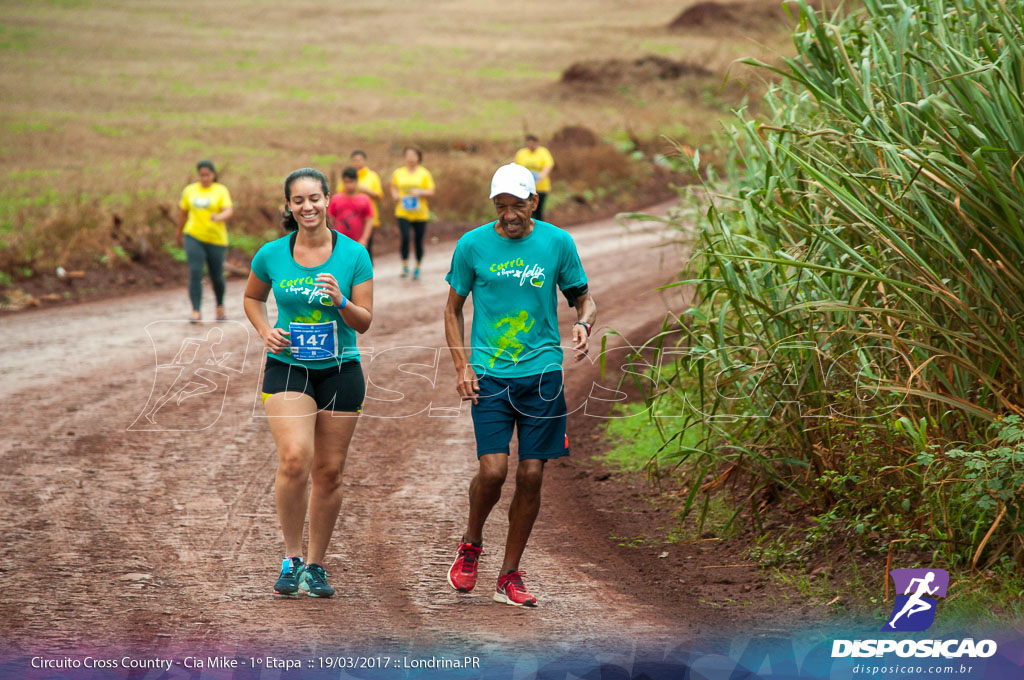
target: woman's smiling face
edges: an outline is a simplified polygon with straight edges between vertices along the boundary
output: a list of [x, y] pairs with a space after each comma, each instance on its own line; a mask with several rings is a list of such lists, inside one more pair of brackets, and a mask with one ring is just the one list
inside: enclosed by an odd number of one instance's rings
[[290, 197], [288, 201], [289, 208], [300, 228], [310, 229], [319, 227], [325, 221], [328, 198], [320, 182], [312, 178], [306, 177], [300, 177], [290, 184]]

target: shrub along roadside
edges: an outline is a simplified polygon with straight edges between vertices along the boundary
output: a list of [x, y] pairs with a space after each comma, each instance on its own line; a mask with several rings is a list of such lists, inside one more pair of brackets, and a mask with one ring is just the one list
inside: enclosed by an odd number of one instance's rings
[[963, 574], [1012, 573], [1024, 566], [1024, 443], [1021, 436], [1024, 318], [1024, 200], [1019, 181], [1024, 142], [1024, 7], [995, 0], [915, 0], [911, 2], [865, 1], [860, 11], [825, 18], [801, 2], [794, 39], [799, 54], [779, 67], [761, 65], [783, 79], [765, 98], [768, 121], [753, 120], [742, 112], [729, 140], [732, 150], [724, 183], [710, 177], [704, 188], [716, 198], [702, 204], [691, 268], [676, 285], [692, 286], [697, 301], [679, 320], [686, 340], [668, 349], [680, 355], [672, 370], [663, 372], [650, 399], [687, 398], [693, 417], [669, 437], [694, 426], [702, 432], [700, 443], [677, 453], [694, 475], [692, 489], [726, 469], [736, 469], [751, 480], [742, 502], [755, 526], [780, 493], [802, 505], [826, 531], [897, 566], [938, 566]]
[[[58, 265], [66, 270], [116, 266], [123, 261], [143, 262], [167, 252], [173, 253], [178, 212], [177, 199], [185, 182], [178, 186], [122, 185], [120, 194], [103, 193], [103, 177], [90, 178], [92, 189], [66, 194], [42, 191], [49, 177], [41, 176], [9, 190], [19, 194], [0, 197], [0, 289], [54, 270]], [[599, 141], [586, 147], [563, 146], [556, 149], [555, 192], [549, 213], [566, 223], [583, 221], [597, 214], [635, 208], [645, 200], [670, 198], [669, 181], [679, 179], [644, 155], [621, 150], [609, 143]], [[438, 196], [432, 201], [433, 235], [449, 237], [494, 217], [487, 197], [491, 173], [496, 166], [511, 159], [513, 146], [491, 144], [472, 150], [430, 151], [428, 164], [438, 185]], [[236, 211], [228, 227], [233, 250], [250, 257], [263, 242], [280, 234], [281, 187], [279, 181], [232, 174], [228, 163], [221, 178], [231, 192]], [[385, 218], [377, 241], [384, 248], [397, 239], [390, 196], [386, 195], [382, 212]], [[320, 165], [336, 189], [344, 163], [338, 160]], [[386, 183], [390, 175], [383, 169], [400, 163], [385, 158], [378, 169]]]

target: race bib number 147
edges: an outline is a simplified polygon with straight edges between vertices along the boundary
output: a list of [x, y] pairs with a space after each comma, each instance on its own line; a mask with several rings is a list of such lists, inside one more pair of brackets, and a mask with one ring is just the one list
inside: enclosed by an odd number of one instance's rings
[[291, 356], [298, 360], [322, 360], [336, 357], [338, 344], [336, 321], [320, 323], [305, 323], [293, 322], [289, 324], [289, 336], [291, 344]]

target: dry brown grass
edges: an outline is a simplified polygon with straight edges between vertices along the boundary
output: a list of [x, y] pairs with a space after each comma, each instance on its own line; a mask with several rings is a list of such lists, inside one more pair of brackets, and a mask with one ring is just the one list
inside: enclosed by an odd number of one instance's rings
[[[556, 3], [526, 0], [513, 18], [500, 6], [468, 0], [434, 3], [428, 12], [412, 0], [322, 4], [242, 0], [231, 3], [132, 1], [116, 3], [17, 0], [0, 5], [0, 93], [0, 270], [16, 276], [92, 254], [102, 259], [118, 242], [110, 232], [114, 213], [155, 249], [168, 234], [176, 200], [199, 158], [213, 158], [238, 206], [231, 230], [258, 236], [275, 226], [281, 179], [292, 169], [308, 165], [339, 171], [352, 148], [364, 148], [385, 180], [400, 163], [403, 144], [416, 141], [428, 152], [424, 161], [442, 188], [434, 204], [439, 219], [472, 222], [486, 211], [486, 178], [496, 164], [510, 158], [525, 130], [547, 137], [566, 124], [582, 124], [607, 137], [627, 128], [648, 139], [663, 131], [694, 144], [705, 140], [737, 98], [720, 96], [717, 84], [734, 59], [748, 55], [771, 59], [774, 47], [786, 49], [782, 32], [758, 36], [760, 45], [743, 36], [678, 35], [665, 27], [686, 3], [596, 1]], [[569, 64], [585, 59], [632, 58], [652, 53], [701, 64], [716, 75], [705, 82], [684, 81], [649, 87], [624, 84], [602, 93], [579, 93], [558, 84], [559, 75]], [[574, 167], [567, 158], [558, 171], [559, 182], [586, 183], [570, 169], [591, 172], [586, 162]]]
[[[9, 233], [5, 248], [0, 248], [0, 271], [8, 272], [15, 280], [62, 266], [69, 270], [101, 265], [114, 265], [123, 260], [143, 261], [161, 252], [164, 245], [174, 241], [178, 214], [177, 195], [161, 196], [137, 186], [130, 193], [144, 198], [110, 206], [99, 198], [90, 198], [73, 203], [21, 209], [14, 217], [26, 227]], [[517, 145], [481, 144], [472, 152], [426, 153], [423, 163], [434, 175], [438, 190], [431, 202], [433, 218], [439, 223], [469, 227], [494, 218], [488, 196], [490, 177], [495, 167], [512, 159]], [[592, 147], [552, 146], [558, 166], [553, 176], [557, 193], [579, 197], [594, 188], [636, 185], [649, 175], [646, 162], [635, 162], [605, 142]], [[280, 214], [284, 201], [281, 181], [270, 182], [222, 171], [220, 179], [231, 190], [236, 212], [228, 227], [234, 244], [243, 247], [280, 234]], [[387, 191], [382, 207], [384, 239], [394, 228], [394, 204]], [[344, 163], [338, 162], [320, 166], [335, 189]], [[392, 169], [379, 171], [386, 186]], [[194, 181], [190, 176], [181, 182]]]

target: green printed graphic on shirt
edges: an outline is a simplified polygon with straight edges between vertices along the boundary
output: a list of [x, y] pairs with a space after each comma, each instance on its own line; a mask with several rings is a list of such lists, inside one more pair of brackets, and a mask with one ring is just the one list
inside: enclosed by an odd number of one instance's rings
[[545, 222], [536, 222], [533, 231], [522, 239], [507, 239], [496, 233], [493, 222], [466, 233], [458, 242], [446, 279], [459, 295], [471, 297], [473, 318], [470, 342], [472, 346], [471, 361], [479, 372], [500, 377], [519, 377], [560, 369], [563, 358], [557, 321], [558, 291], [584, 286], [587, 282], [574, 242], [567, 232]]
[[528, 334], [534, 325], [534, 320], [529, 318], [527, 311], [523, 311], [503, 317], [493, 324], [494, 333], [490, 336], [491, 340], [488, 344], [498, 350], [490, 357], [489, 366], [493, 368], [496, 360], [500, 354], [508, 354], [509, 361], [518, 362], [521, 351], [526, 347], [516, 336], [520, 333]]
[[314, 309], [308, 316], [297, 316], [291, 319], [291, 322], [302, 323], [319, 323], [326, 320], [320, 309]]

